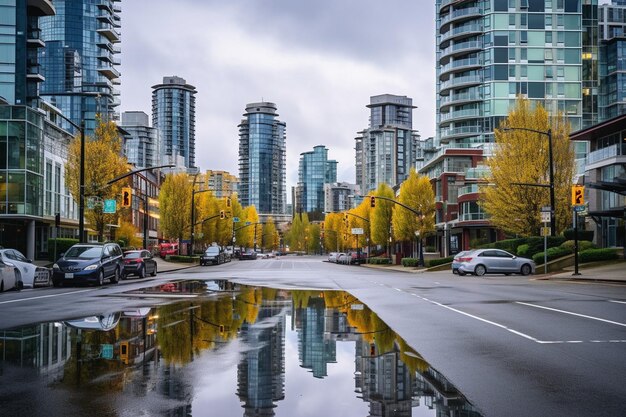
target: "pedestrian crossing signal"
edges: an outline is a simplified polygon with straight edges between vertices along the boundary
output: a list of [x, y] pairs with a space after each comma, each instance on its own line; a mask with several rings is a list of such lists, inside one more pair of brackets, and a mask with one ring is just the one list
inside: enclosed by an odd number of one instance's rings
[[572, 186], [572, 205], [581, 205], [585, 204], [584, 199], [584, 186], [580, 185], [576, 185]]

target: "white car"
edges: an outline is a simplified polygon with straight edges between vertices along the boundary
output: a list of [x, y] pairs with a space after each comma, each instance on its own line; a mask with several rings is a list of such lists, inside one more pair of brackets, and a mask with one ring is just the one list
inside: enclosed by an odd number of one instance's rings
[[328, 255], [328, 262], [336, 263], [339, 253], [335, 252], [330, 252]]
[[16, 279], [15, 272], [15, 268], [11, 266], [7, 265], [0, 260], [0, 292], [6, 291], [15, 288], [19, 288]]
[[51, 274], [48, 268], [38, 266], [33, 264], [31, 260], [26, 258], [22, 253], [14, 249], [0, 249], [0, 260], [7, 265], [15, 268], [15, 278], [17, 282], [21, 282], [23, 287], [32, 288], [36, 286], [49, 286], [51, 282], [50, 278]]

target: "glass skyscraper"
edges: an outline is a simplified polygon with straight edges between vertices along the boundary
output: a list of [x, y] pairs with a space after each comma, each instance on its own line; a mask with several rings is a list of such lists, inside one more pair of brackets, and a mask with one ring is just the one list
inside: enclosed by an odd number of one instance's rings
[[96, 122], [96, 114], [100, 114], [104, 120], [118, 120], [116, 108], [120, 103], [118, 98], [120, 91], [114, 87], [120, 84], [120, 74], [116, 68], [120, 64], [119, 55], [121, 51], [117, 45], [120, 41], [120, 30], [121, 25], [119, 0], [54, 0], [57, 15], [41, 18], [42, 37], [46, 42], [45, 47], [39, 53], [39, 59], [46, 78], [41, 87], [41, 97], [59, 109], [67, 117], [78, 126], [84, 120], [87, 135], [93, 134]]
[[604, 121], [626, 113], [626, 0], [613, 0], [611, 4], [600, 5], [598, 14], [600, 47], [600, 78], [599, 111], [600, 121]]
[[160, 160], [160, 142], [157, 129], [149, 126], [149, 117], [145, 112], [139, 111], [130, 111], [122, 113], [122, 128], [128, 135], [124, 134], [124, 152], [129, 163], [133, 164], [137, 167], [145, 168], [161, 165]]
[[328, 160], [328, 149], [322, 145], [314, 146], [313, 151], [301, 153], [298, 172], [299, 180], [296, 191], [295, 212], [310, 212], [317, 211], [322, 212], [324, 209], [324, 184], [337, 182], [337, 161], [333, 160]]
[[393, 187], [400, 184], [408, 177], [410, 168], [416, 166], [419, 145], [418, 136], [412, 126], [412, 112], [415, 107], [412, 103], [412, 99], [405, 96], [399, 96], [388, 94], [374, 96], [370, 98], [370, 126], [359, 134], [356, 140], [356, 182], [364, 195], [376, 189], [380, 183], [385, 183]]
[[277, 108], [274, 103], [264, 102], [247, 104], [243, 119], [239, 125], [239, 163], [240, 191], [239, 198], [242, 206], [254, 205], [259, 214], [286, 214], [286, 124], [278, 120]]
[[198, 170], [195, 166], [195, 100], [196, 88], [186, 83], [185, 79], [175, 76], [170, 77], [163, 77], [163, 84], [153, 85], [152, 102], [152, 109], [153, 127], [157, 129], [161, 138], [161, 163], [166, 164], [184, 165], [190, 173]]

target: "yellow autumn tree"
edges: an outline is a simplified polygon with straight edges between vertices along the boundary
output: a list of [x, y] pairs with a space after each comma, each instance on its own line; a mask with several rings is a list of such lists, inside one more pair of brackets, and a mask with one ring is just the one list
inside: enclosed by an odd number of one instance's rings
[[339, 213], [329, 213], [325, 215], [324, 224], [324, 240], [323, 238], [324, 249], [329, 252], [339, 251], [340, 244], [341, 222], [342, 215]]
[[[99, 202], [108, 199], [121, 199], [121, 187], [127, 183], [123, 180], [116, 182], [111, 185], [106, 184], [111, 180], [129, 171], [127, 160], [122, 155], [121, 149], [122, 145], [121, 138], [115, 123], [111, 121], [104, 121], [97, 115], [96, 126], [93, 136], [85, 137], [84, 168], [84, 197], [97, 197]], [[70, 142], [68, 150], [68, 158], [65, 168], [66, 184], [75, 201], [79, 203], [80, 193], [80, 171], [81, 139], [79, 135]], [[103, 240], [105, 224], [117, 223], [117, 214], [104, 214], [102, 204], [95, 204], [91, 209], [85, 201], [85, 219], [88, 225], [98, 233], [99, 240]]]
[[168, 174], [161, 188], [159, 195], [160, 227], [163, 235], [167, 238], [177, 238], [180, 242], [185, 237], [190, 237], [190, 216], [192, 192], [192, 185], [187, 174], [182, 173], [176, 174]]
[[279, 237], [274, 220], [271, 216], [267, 218], [267, 221], [263, 225], [263, 229], [262, 236], [261, 245], [264, 249], [273, 250], [277, 250], [279, 243]]
[[523, 236], [538, 235], [541, 227], [541, 207], [550, 206], [549, 174], [550, 156], [547, 132], [551, 130], [552, 154], [554, 178], [556, 225], [556, 234], [561, 233], [567, 226], [571, 218], [569, 197], [574, 173], [574, 153], [569, 138], [570, 125], [565, 116], [561, 113], [553, 117], [538, 103], [532, 103], [527, 99], [519, 97], [507, 117], [495, 131], [496, 145], [494, 155], [486, 161], [490, 170], [489, 185], [481, 188], [481, 203], [492, 224], [505, 231]]
[[[375, 208], [371, 210], [371, 218], [370, 222], [371, 230], [371, 238], [374, 244], [385, 245], [389, 244], [389, 238], [391, 235], [391, 228], [394, 206], [395, 204], [391, 201], [376, 198], [375, 201]], [[394, 193], [390, 186], [384, 183], [381, 183], [376, 191], [375, 196], [381, 196], [390, 199], [394, 199]]]
[[142, 247], [143, 243], [142, 238], [138, 237], [139, 229], [129, 222], [122, 221], [119, 227], [116, 232], [116, 238], [118, 241], [122, 241], [125, 247], [133, 247], [138, 248]]
[[403, 207], [398, 205], [394, 208], [393, 223], [393, 227], [394, 239], [402, 241], [409, 241], [415, 239], [417, 231], [421, 239], [435, 232], [435, 196], [429, 178], [425, 176], [418, 175], [412, 167], [408, 178], [401, 184], [398, 199], [399, 202], [415, 211], [415, 213]]

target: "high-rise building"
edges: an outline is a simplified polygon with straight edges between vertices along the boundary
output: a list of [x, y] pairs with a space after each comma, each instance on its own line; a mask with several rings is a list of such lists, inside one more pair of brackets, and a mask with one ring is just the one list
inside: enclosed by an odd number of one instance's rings
[[128, 162], [140, 168], [146, 168], [160, 165], [160, 141], [157, 129], [149, 126], [149, 117], [144, 111], [130, 111], [122, 113], [122, 128], [124, 132], [124, 152], [127, 158]]
[[243, 119], [239, 125], [239, 167], [240, 187], [239, 200], [243, 206], [254, 205], [259, 214], [286, 214], [286, 124], [278, 120], [277, 108], [274, 103], [264, 102], [247, 104]]
[[497, 239], [497, 233], [479, 204], [478, 184], [486, 173], [481, 160], [490, 156], [494, 140], [493, 132], [506, 117], [519, 95], [541, 104], [552, 114], [562, 112], [568, 117], [573, 131], [596, 122], [598, 117], [597, 30], [597, 0], [582, 1], [576, 0], [495, 0], [488, 2], [476, 0], [436, 0], [436, 20], [437, 128], [435, 140], [419, 172], [432, 179], [437, 201], [437, 235], [432, 243], [445, 254]]
[[393, 187], [400, 184], [408, 177], [410, 168], [416, 166], [419, 137], [412, 127], [412, 110], [417, 107], [412, 105], [412, 99], [405, 96], [399, 96], [387, 94], [370, 97], [370, 124], [368, 128], [360, 132], [356, 139], [356, 182], [364, 194], [376, 189], [380, 183], [385, 183]]
[[41, 18], [41, 37], [46, 40], [45, 47], [39, 53], [39, 60], [46, 79], [41, 86], [41, 97], [55, 106], [78, 126], [84, 119], [86, 135], [92, 134], [96, 125], [96, 115], [100, 114], [104, 120], [118, 120], [116, 108], [119, 104], [119, 90], [114, 87], [120, 84], [120, 74], [116, 67], [120, 65], [119, 55], [121, 51], [117, 45], [120, 41], [120, 0], [55, 0], [56, 15]]
[[206, 172], [206, 188], [212, 191], [214, 196], [218, 198], [230, 197], [233, 194], [238, 192], [239, 179], [235, 176], [226, 171], [208, 170]]
[[175, 76], [163, 77], [163, 82], [153, 86], [152, 101], [152, 109], [153, 127], [157, 129], [161, 138], [161, 163], [166, 164], [184, 165], [189, 173], [194, 173], [198, 170], [195, 165], [195, 100], [196, 88], [186, 83], [185, 79]]
[[598, 13], [600, 48], [600, 56], [599, 75], [601, 79], [599, 97], [599, 121], [604, 121], [626, 113], [626, 66], [623, 62], [626, 55], [626, 0], [613, 0], [611, 4], [600, 5]]
[[324, 184], [324, 212], [340, 212], [349, 210], [356, 207], [357, 196], [361, 194], [359, 186], [355, 184], [351, 184], [343, 182], [339, 182], [337, 183], [328, 183]]
[[303, 212], [324, 211], [324, 184], [337, 182], [337, 161], [333, 160], [328, 160], [328, 149], [322, 145], [314, 146], [313, 151], [301, 153], [298, 175], [299, 181], [296, 190], [295, 208], [296, 212]]

